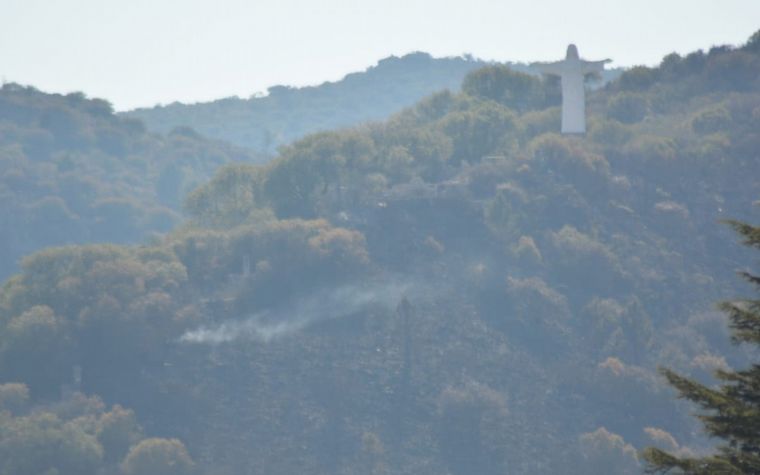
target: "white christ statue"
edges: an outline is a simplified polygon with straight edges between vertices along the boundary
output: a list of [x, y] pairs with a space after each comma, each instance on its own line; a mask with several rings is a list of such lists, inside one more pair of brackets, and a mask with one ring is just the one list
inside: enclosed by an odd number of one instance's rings
[[585, 93], [584, 78], [587, 73], [598, 73], [604, 71], [604, 64], [612, 61], [608, 59], [600, 61], [587, 61], [580, 59], [577, 48], [574, 44], [569, 44], [565, 60], [551, 63], [534, 63], [530, 65], [541, 73], [561, 76], [562, 98], [562, 118], [561, 133], [566, 134], [582, 134], [586, 132], [585, 119]]

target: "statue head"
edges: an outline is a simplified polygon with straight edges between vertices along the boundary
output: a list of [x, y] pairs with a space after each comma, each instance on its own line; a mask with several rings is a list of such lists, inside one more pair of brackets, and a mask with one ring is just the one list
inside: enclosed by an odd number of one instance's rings
[[579, 59], [578, 49], [577, 49], [576, 45], [572, 44], [569, 44], [567, 48], [566, 59]]

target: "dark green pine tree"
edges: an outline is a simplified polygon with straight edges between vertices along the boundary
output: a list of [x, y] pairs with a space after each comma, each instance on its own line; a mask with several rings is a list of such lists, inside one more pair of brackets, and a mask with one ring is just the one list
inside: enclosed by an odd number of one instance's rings
[[[647, 448], [643, 454], [647, 464], [647, 473], [679, 473], [699, 475], [730, 474], [760, 474], [760, 364], [755, 364], [743, 371], [718, 371], [715, 376], [723, 383], [714, 390], [666, 369], [660, 370], [671, 384], [679, 391], [680, 397], [695, 402], [703, 409], [698, 416], [709, 434], [723, 441], [714, 455], [702, 458], [679, 458], [655, 448]], [[760, 299], [721, 302], [718, 307], [729, 316], [734, 342], [753, 344], [760, 347]], [[733, 221], [728, 223], [743, 236], [745, 245], [760, 249], [760, 228], [743, 223]], [[760, 289], [760, 276], [742, 272], [741, 276]]]

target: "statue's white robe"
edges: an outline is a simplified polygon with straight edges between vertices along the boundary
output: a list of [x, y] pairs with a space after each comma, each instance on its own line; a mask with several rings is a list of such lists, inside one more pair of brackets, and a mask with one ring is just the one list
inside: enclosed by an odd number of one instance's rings
[[585, 88], [584, 79], [586, 74], [603, 71], [605, 63], [611, 60], [595, 61], [587, 61], [576, 58], [566, 58], [565, 60], [551, 63], [535, 63], [531, 65], [538, 71], [545, 74], [557, 75], [561, 77], [562, 97], [562, 120], [561, 133], [566, 134], [582, 134], [586, 133], [585, 108]]

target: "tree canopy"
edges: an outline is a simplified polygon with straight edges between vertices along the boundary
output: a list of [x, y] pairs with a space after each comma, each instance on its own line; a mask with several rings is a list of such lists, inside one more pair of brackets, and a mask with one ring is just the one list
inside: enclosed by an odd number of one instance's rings
[[[714, 374], [722, 383], [716, 388], [707, 386], [668, 369], [662, 369], [663, 374], [671, 385], [679, 391], [679, 397], [696, 403], [703, 410], [698, 416], [707, 432], [712, 436], [723, 441], [716, 454], [704, 457], [680, 457], [656, 448], [649, 448], [645, 453], [649, 473], [665, 473], [674, 468], [680, 469], [684, 474], [695, 475], [720, 473], [731, 474], [754, 474], [760, 472], [760, 376], [760, 364], [756, 363], [746, 370], [720, 370]], [[734, 342], [760, 345], [760, 298], [723, 302], [718, 306], [729, 318]], [[746, 245], [760, 249], [760, 227], [734, 221], [732, 225], [743, 237]], [[740, 275], [756, 286], [760, 286], [760, 277], [744, 271]]]

